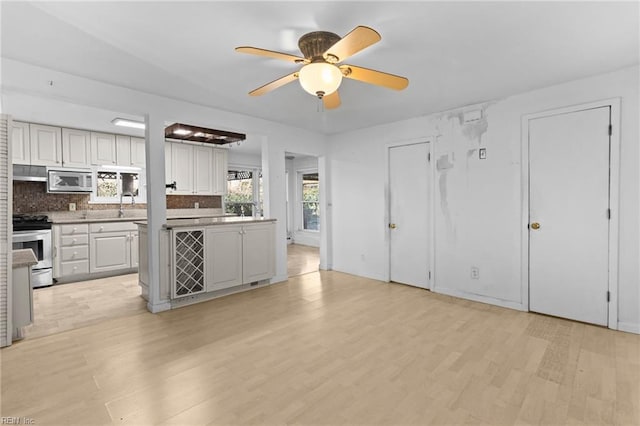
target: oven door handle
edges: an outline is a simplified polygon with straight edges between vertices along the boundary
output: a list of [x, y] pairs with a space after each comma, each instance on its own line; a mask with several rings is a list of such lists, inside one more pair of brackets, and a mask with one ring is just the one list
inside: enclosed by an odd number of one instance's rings
[[26, 242], [36, 240], [43, 240], [45, 239], [45, 235], [41, 233], [33, 232], [35, 233], [15, 234], [12, 237], [12, 241], [15, 242]]

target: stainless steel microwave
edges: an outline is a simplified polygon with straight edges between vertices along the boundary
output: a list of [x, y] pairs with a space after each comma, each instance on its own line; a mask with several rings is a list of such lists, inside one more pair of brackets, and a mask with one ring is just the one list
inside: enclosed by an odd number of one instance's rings
[[92, 172], [89, 170], [75, 170], [53, 169], [48, 169], [47, 178], [47, 192], [52, 193], [88, 193], [92, 192]]

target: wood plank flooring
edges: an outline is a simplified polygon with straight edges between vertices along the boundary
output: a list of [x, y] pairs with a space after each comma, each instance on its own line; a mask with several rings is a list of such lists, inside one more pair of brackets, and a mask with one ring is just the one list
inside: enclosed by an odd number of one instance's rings
[[297, 244], [287, 244], [288, 275], [290, 277], [317, 271], [319, 268], [319, 248]]
[[57, 285], [49, 287], [35, 289], [33, 294], [34, 304], [34, 323], [24, 328], [25, 338], [30, 339], [40, 337], [97, 323], [108, 319], [137, 314], [146, 311], [146, 303], [140, 296], [140, 290], [137, 273], [119, 276]]
[[2, 382], [1, 416], [26, 416], [40, 425], [93, 424], [177, 425], [232, 424], [278, 425], [283, 424], [360, 424], [364, 425], [435, 424], [640, 424], [640, 336], [564, 320], [461, 300], [398, 284], [390, 284], [336, 272], [321, 271], [298, 276], [286, 282], [155, 315], [147, 313], [113, 319], [55, 335], [24, 341], [0, 351]]

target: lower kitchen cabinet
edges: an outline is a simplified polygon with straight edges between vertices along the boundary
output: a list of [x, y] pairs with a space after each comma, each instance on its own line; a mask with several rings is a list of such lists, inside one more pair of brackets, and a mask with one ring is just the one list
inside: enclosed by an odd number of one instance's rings
[[263, 223], [217, 225], [199, 228], [174, 228], [171, 233], [172, 257], [172, 297], [176, 298], [224, 289], [269, 279], [275, 275], [275, 222], [271, 221]]
[[207, 270], [206, 291], [214, 291], [243, 284], [243, 228], [239, 226], [217, 226], [206, 229], [206, 263], [208, 266]]
[[138, 267], [138, 234], [137, 227], [131, 222], [102, 222], [87, 224], [57, 224], [53, 225], [54, 278], [63, 281], [70, 281], [91, 278], [91, 274], [114, 273], [121, 271], [127, 271]]
[[90, 272], [95, 273], [129, 268], [131, 261], [130, 232], [127, 231], [123, 232], [109, 232], [100, 234], [90, 235], [90, 248], [91, 252], [90, 265]]

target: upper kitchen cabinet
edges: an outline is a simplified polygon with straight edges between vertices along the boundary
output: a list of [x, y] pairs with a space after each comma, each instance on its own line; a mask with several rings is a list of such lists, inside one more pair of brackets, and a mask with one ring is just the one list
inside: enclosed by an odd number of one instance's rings
[[132, 166], [143, 168], [146, 168], [145, 143], [145, 139], [143, 138], [131, 137], [130, 143], [131, 163]]
[[90, 167], [91, 163], [90, 150], [90, 132], [82, 130], [63, 128], [62, 131], [62, 150], [63, 166], [68, 167], [72, 167], [85, 168]]
[[112, 134], [99, 133], [91, 132], [91, 163], [94, 165], [117, 165], [116, 158], [116, 136]]
[[[166, 142], [165, 145], [165, 178], [166, 182], [171, 183], [173, 182], [172, 169], [172, 143]], [[167, 187], [166, 190], [166, 194], [172, 194], [174, 189]]]
[[213, 149], [205, 146], [193, 146], [194, 156], [193, 155], [194, 188], [194, 193], [204, 195], [213, 195], [214, 177], [214, 160]]
[[171, 168], [172, 176], [170, 180], [176, 182], [176, 188], [171, 194], [194, 194], [194, 166], [193, 145], [181, 143], [172, 143], [171, 154]]
[[116, 157], [117, 165], [122, 166], [131, 166], [131, 139], [129, 136], [121, 135], [116, 135]]
[[31, 160], [30, 157], [30, 132], [29, 123], [13, 121], [11, 129], [12, 153], [12, 164], [22, 164], [29, 165]]
[[225, 149], [213, 149], [213, 195], [225, 195], [227, 191], [228, 157], [228, 151]]
[[57, 127], [35, 124], [30, 124], [30, 151], [31, 165], [52, 166], [62, 166], [61, 128]]

